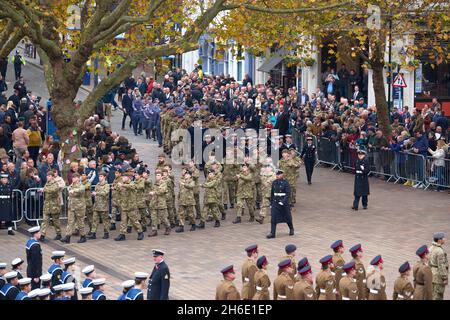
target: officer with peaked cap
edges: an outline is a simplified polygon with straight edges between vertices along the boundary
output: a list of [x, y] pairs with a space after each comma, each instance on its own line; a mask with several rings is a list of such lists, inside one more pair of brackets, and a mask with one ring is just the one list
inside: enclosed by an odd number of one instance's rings
[[[298, 273], [298, 281], [295, 283], [293, 291], [293, 300], [316, 300], [316, 294], [313, 288], [313, 276], [311, 267], [308, 263], [300, 268], [300, 264], [299, 262]], [[303, 261], [304, 259], [300, 260]]]
[[12, 192], [13, 188], [9, 181], [9, 175], [5, 173], [1, 173], [0, 176], [0, 221], [6, 221], [8, 228], [8, 235], [15, 235], [14, 231], [12, 230], [12, 226], [11, 221], [14, 221], [12, 202]]
[[119, 296], [117, 300], [123, 301], [121, 300], [126, 300], [126, 296], [129, 290], [133, 288], [135, 284], [135, 280], [127, 280], [123, 282], [122, 283], [121, 285], [123, 289], [122, 292], [123, 293]]
[[129, 290], [125, 296], [125, 300], [144, 300], [144, 296], [143, 292], [146, 288], [146, 282], [149, 276], [149, 274], [144, 272], [135, 272], [135, 280], [134, 287]]
[[87, 287], [85, 288], [81, 288], [79, 291], [81, 296], [81, 300], [92, 300], [92, 296], [93, 288], [91, 287]]
[[304, 162], [308, 185], [311, 185], [312, 181], [312, 176], [316, 160], [316, 156], [317, 152], [316, 147], [313, 142], [313, 137], [309, 136], [305, 138], [307, 143], [304, 146], [300, 155]]
[[262, 256], [256, 260], [256, 265], [259, 270], [255, 273], [254, 280], [256, 291], [255, 296], [254, 294], [253, 300], [270, 300], [269, 286], [270, 288], [271, 282], [269, 277], [267, 273], [267, 269], [268, 261], [266, 256]]
[[431, 268], [433, 276], [433, 300], [443, 300], [444, 296], [445, 288], [448, 284], [448, 279], [449, 265], [447, 255], [444, 250], [443, 247], [446, 241], [445, 232], [437, 232], [433, 234], [433, 241], [431, 246], [429, 250], [430, 251], [429, 264]]
[[413, 270], [414, 280], [414, 300], [432, 300], [433, 296], [433, 275], [431, 269], [429, 265], [429, 251], [427, 245], [423, 245], [417, 249], [416, 254], [420, 259], [414, 266]]
[[152, 252], [155, 265], [150, 276], [149, 283], [148, 282], [147, 300], [169, 300], [170, 278], [170, 272], [168, 267], [164, 260], [165, 252], [159, 249], [153, 249]]
[[[342, 240], [338, 240], [333, 243], [332, 243], [330, 247], [333, 251], [334, 252], [333, 257], [333, 266], [334, 266], [331, 270], [333, 274], [334, 272], [335, 278], [335, 282], [337, 286], [338, 294], [339, 294], [339, 284], [341, 279], [345, 275], [342, 268], [344, 266], [345, 262], [342, 256], [344, 252], [344, 247], [343, 242]], [[336, 297], [340, 300], [340, 294]]]
[[241, 295], [242, 300], [252, 300], [256, 292], [255, 282], [254, 276], [258, 269], [256, 265], [256, 260], [258, 256], [258, 246], [256, 244], [248, 246], [245, 250], [247, 255], [247, 259], [245, 261], [242, 266], [242, 273], [241, 271], [242, 279], [242, 283], [243, 283]]
[[285, 259], [278, 264], [278, 267], [282, 272], [275, 278], [274, 283], [274, 287], [273, 292], [274, 296], [274, 300], [292, 300], [293, 296], [293, 292], [294, 282], [291, 275], [293, 273], [292, 262], [290, 259]]
[[32, 278], [32, 290], [40, 287], [40, 279], [39, 279], [42, 274], [42, 250], [39, 241], [41, 236], [40, 231], [40, 226], [34, 226], [36, 227], [29, 228], [28, 231], [30, 233], [31, 237], [26, 243], [27, 270], [27, 276]]
[[23, 278], [18, 280], [19, 287], [20, 291], [16, 297], [15, 300], [29, 300], [28, 295], [28, 294], [31, 290], [31, 285], [32, 279], [30, 278]]
[[17, 288], [18, 284], [17, 272], [13, 271], [12, 271], [5, 274], [4, 277], [6, 281], [6, 282], [0, 290], [0, 300], [15, 300], [16, 297], [19, 293], [19, 289]]
[[24, 260], [20, 258], [16, 258], [11, 261], [12, 271], [16, 271], [17, 272], [17, 276], [19, 280], [23, 278], [22, 271], [22, 265], [24, 262]]
[[90, 287], [94, 288], [93, 287], [92, 280], [96, 278], [96, 274], [94, 265], [89, 265], [82, 269], [82, 273], [85, 274], [86, 278], [83, 282], [82, 285], [83, 288]]
[[413, 293], [414, 289], [412, 284], [409, 278], [411, 274], [411, 267], [408, 261], [404, 262], [399, 268], [400, 276], [395, 280], [394, 285], [393, 296], [393, 300], [413, 300]]
[[97, 279], [93, 279], [92, 282], [94, 286], [94, 288], [92, 296], [92, 300], [106, 300], [106, 297], [104, 293], [104, 286], [106, 282], [106, 279], [104, 278], [95, 278]]
[[368, 205], [368, 195], [370, 194], [369, 185], [368, 175], [370, 171], [370, 166], [369, 162], [366, 158], [366, 154], [367, 154], [366, 150], [361, 148], [357, 152], [358, 158], [355, 164], [355, 171], [354, 194], [354, 201], [352, 207], [353, 210], [357, 211], [358, 209], [360, 199], [362, 198], [363, 209], [367, 209]]
[[331, 269], [333, 268], [333, 259], [332, 255], [328, 255], [322, 258], [319, 261], [322, 266], [319, 272], [316, 277], [316, 293], [318, 297], [318, 300], [336, 300], [336, 296], [337, 292], [336, 288], [335, 277], [332, 273]]
[[368, 295], [368, 289], [366, 285], [366, 272], [364, 264], [362, 261], [363, 256], [363, 252], [361, 244], [357, 244], [348, 249], [355, 263], [356, 274], [355, 277], [358, 288], [358, 300], [365, 300]]
[[368, 300], [387, 300], [386, 291], [386, 281], [384, 275], [382, 274], [383, 266], [383, 260], [380, 254], [376, 256], [376, 257], [372, 259], [370, 263], [371, 265], [371, 269], [368, 273], [367, 280], [367, 285], [369, 292]]
[[223, 279], [217, 287], [216, 292], [215, 300], [241, 300], [240, 295], [238, 291], [233, 282], [235, 279], [235, 273], [233, 265], [229, 265], [221, 270], [222, 276], [223, 274]]
[[53, 251], [52, 254], [51, 259], [55, 262], [49, 267], [48, 272], [52, 275], [51, 286], [52, 288], [57, 285], [60, 284], [60, 279], [63, 272], [62, 268], [65, 254], [65, 251]]

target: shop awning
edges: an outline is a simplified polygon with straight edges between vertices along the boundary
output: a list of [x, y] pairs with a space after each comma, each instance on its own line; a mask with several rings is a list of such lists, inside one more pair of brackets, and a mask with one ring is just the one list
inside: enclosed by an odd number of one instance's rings
[[268, 73], [277, 65], [284, 59], [280, 56], [274, 56], [267, 59], [258, 69], [258, 71], [260, 71]]

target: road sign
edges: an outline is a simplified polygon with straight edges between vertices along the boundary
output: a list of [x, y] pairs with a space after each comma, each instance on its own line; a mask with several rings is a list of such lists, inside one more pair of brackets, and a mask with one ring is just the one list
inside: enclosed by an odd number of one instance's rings
[[398, 73], [393, 82], [393, 87], [395, 87], [406, 88], [407, 86], [403, 76], [401, 73]]
[[[398, 86], [394, 86], [392, 92], [393, 106], [400, 110], [403, 108], [403, 87]], [[400, 73], [393, 73], [394, 80], [395, 79], [397, 79], [399, 77]]]

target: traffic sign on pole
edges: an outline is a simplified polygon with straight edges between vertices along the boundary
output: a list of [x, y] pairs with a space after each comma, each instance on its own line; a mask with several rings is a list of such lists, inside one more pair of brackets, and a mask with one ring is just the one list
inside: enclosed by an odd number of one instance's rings
[[406, 88], [407, 86], [407, 85], [402, 74], [400, 73], [398, 73], [393, 82], [392, 86], [395, 87]]

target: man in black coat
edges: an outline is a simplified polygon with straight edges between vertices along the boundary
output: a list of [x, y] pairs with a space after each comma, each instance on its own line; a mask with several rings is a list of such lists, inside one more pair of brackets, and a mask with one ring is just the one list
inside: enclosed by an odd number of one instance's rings
[[41, 236], [40, 227], [36, 226], [27, 230], [31, 234], [31, 238], [27, 241], [26, 246], [27, 268], [27, 277], [32, 279], [31, 285], [33, 290], [39, 288], [40, 288], [40, 277], [42, 274], [42, 252], [39, 240]]
[[14, 231], [12, 229], [11, 222], [13, 221], [12, 198], [12, 192], [13, 188], [9, 182], [9, 175], [6, 173], [2, 173], [0, 176], [0, 221], [5, 221], [8, 228], [8, 235], [14, 235]]
[[[275, 126], [274, 128], [279, 130], [279, 134], [284, 136], [284, 135], [288, 133], [289, 125], [289, 117], [290, 119], [289, 113], [287, 107], [282, 110], [282, 112], [278, 115]], [[279, 111], [281, 111], [282, 106]]]
[[368, 196], [370, 193], [369, 188], [369, 184], [368, 175], [370, 171], [370, 166], [369, 162], [366, 158], [367, 153], [364, 149], [358, 150], [358, 158], [355, 165], [355, 172], [354, 195], [354, 200], [352, 208], [355, 212], [358, 208], [360, 198], [362, 198], [363, 209], [367, 209], [368, 203]]
[[274, 180], [272, 184], [270, 200], [271, 208], [271, 232], [267, 236], [268, 239], [275, 238], [276, 234], [276, 227], [278, 223], [287, 223], [290, 230], [289, 235], [294, 235], [294, 230], [292, 220], [292, 216], [290, 211], [289, 198], [291, 191], [290, 185], [283, 177], [283, 170], [277, 170], [276, 175], [276, 180]]
[[131, 129], [131, 122], [133, 110], [133, 100], [132, 89], [128, 88], [127, 93], [123, 95], [122, 100], [122, 109], [123, 113], [122, 126], [122, 130], [125, 130], [125, 124], [127, 116], [129, 116], [130, 120], [129, 126]]
[[310, 135], [306, 138], [307, 144], [304, 145], [304, 146], [300, 156], [303, 159], [305, 166], [306, 173], [307, 177], [308, 185], [311, 185], [312, 176], [315, 163], [316, 159], [316, 155], [317, 151], [315, 146], [313, 143], [313, 139]]
[[169, 300], [170, 276], [170, 272], [168, 267], [164, 260], [164, 251], [157, 249], [153, 249], [152, 252], [155, 265], [149, 279], [147, 296], [147, 300]]

